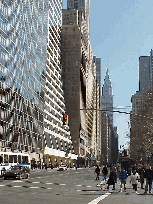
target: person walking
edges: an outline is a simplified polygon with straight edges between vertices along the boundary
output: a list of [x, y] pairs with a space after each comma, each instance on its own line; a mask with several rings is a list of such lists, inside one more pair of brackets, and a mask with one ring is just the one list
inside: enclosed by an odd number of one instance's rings
[[145, 172], [143, 165], [139, 170], [140, 180], [141, 185], [141, 189], [143, 189], [144, 180], [144, 176]]
[[111, 190], [115, 190], [115, 173], [111, 167], [110, 171], [109, 180], [108, 178], [107, 184], [108, 184], [107, 188], [109, 191], [109, 186], [112, 185], [113, 185], [113, 189]]
[[122, 167], [121, 171], [119, 175], [120, 183], [121, 181], [120, 188], [120, 192], [122, 192], [122, 183], [124, 186], [124, 190], [126, 190], [125, 183], [126, 185], [126, 180], [128, 176], [127, 172], [125, 171], [123, 167]]
[[97, 173], [96, 180], [98, 179], [99, 180], [100, 169], [98, 165], [97, 166], [96, 170], [95, 168], [96, 175]]
[[153, 169], [152, 171], [151, 166], [148, 166], [147, 171], [146, 169], [144, 177], [146, 178], [146, 181], [145, 192], [143, 193], [147, 193], [148, 189], [148, 184], [149, 186], [149, 193], [151, 193], [152, 186], [153, 174]]
[[137, 187], [139, 178], [139, 174], [135, 171], [137, 170], [133, 170], [133, 174], [132, 172], [130, 183], [132, 182], [133, 189], [136, 193], [137, 195]]
[[103, 168], [102, 172], [104, 177], [105, 182], [106, 181], [106, 177], [108, 173], [107, 167], [106, 164]]
[[117, 169], [115, 163], [112, 168], [112, 170], [114, 173], [114, 178], [116, 184], [117, 182]]

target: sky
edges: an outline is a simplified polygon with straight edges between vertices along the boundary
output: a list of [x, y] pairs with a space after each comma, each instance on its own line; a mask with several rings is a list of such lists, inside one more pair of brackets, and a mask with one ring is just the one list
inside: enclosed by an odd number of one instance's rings
[[[114, 108], [127, 108], [125, 109], [116, 109], [122, 111], [130, 112], [131, 108], [131, 97], [135, 92], [139, 90], [139, 68], [138, 68], [140, 56], [150, 56], [150, 51], [153, 47], [153, 26], [152, 28], [153, 20], [153, 0], [114, 0], [106, 0], [108, 1], [100, 0], [90, 0], [90, 40], [92, 48], [93, 53], [96, 57], [101, 58], [101, 82], [102, 86], [105, 76], [106, 72], [106, 68], [108, 67], [110, 78], [111, 80], [114, 98]], [[130, 118], [128, 114], [114, 113], [114, 126], [117, 126], [119, 138], [119, 145], [125, 145], [126, 147], [127, 140], [124, 136], [129, 133], [129, 129], [128, 122], [130, 122]], [[66, 9], [67, 7], [67, 0], [63, 0], [63, 8]]]

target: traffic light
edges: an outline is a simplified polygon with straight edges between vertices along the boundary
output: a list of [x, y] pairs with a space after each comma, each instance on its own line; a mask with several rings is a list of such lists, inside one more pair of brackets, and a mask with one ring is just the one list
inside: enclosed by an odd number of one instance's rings
[[18, 131], [14, 131], [14, 135], [13, 142], [16, 143], [18, 142], [18, 135], [19, 137]]
[[67, 113], [64, 113], [63, 116], [63, 125], [68, 125], [68, 117]]

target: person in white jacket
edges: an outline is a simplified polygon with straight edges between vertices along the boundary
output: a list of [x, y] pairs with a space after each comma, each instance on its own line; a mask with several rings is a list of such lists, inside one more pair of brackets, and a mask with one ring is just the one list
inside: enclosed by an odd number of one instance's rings
[[137, 170], [134, 170], [132, 175], [131, 176], [131, 180], [133, 188], [133, 189], [137, 194], [137, 186], [139, 178], [139, 174], [135, 171]]

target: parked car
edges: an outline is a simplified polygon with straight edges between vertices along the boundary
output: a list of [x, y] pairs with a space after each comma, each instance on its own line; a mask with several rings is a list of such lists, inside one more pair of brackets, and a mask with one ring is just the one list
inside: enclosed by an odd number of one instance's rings
[[8, 178], [20, 179], [25, 178], [29, 178], [30, 170], [28, 167], [17, 165], [18, 166], [13, 166], [8, 169], [8, 170], [4, 172], [2, 176], [4, 179], [5, 180]]
[[57, 169], [58, 171], [62, 171], [67, 170], [67, 166], [65, 165], [60, 165]]

